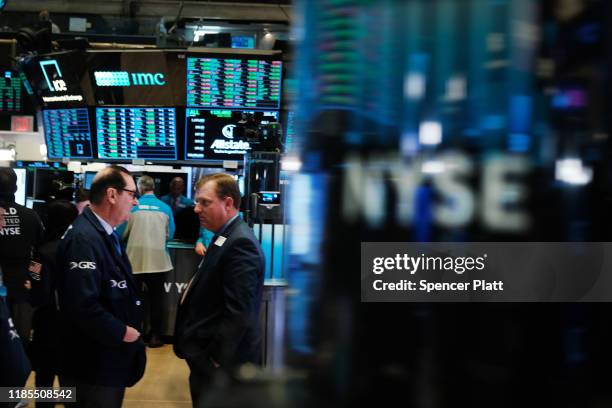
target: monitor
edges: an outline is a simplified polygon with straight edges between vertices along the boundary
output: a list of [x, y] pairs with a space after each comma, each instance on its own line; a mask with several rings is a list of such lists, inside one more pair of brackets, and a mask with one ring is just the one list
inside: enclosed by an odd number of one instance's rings
[[74, 192], [74, 173], [71, 171], [64, 171], [51, 168], [36, 168], [34, 174], [34, 187], [33, 198], [37, 200], [63, 199], [72, 200]]
[[24, 168], [15, 168], [14, 170], [17, 176], [17, 190], [15, 194], [15, 200], [18, 204], [26, 206], [26, 200], [27, 178], [27, 170]]
[[193, 56], [187, 58], [186, 66], [187, 70], [187, 89], [186, 106], [191, 107], [237, 109], [260, 109], [273, 110], [280, 109], [281, 91], [282, 61], [262, 57], [264, 56], [252, 57], [245, 56], [239, 58], [235, 56], [226, 58], [214, 57], [199, 57]]
[[35, 95], [44, 107], [54, 108], [86, 106], [88, 101], [92, 99], [89, 81], [87, 74], [86, 60], [84, 54], [78, 51], [64, 51], [60, 52], [37, 56], [28, 56], [19, 61], [19, 70], [24, 73]]
[[43, 110], [43, 125], [48, 157], [56, 159], [69, 158], [85, 159], [93, 157], [92, 144], [88, 108], [72, 108], [70, 109], [63, 109]]
[[255, 37], [252, 35], [232, 35], [231, 48], [248, 49], [255, 49]]
[[60, 162], [27, 161], [22, 160], [18, 160], [14, 162], [14, 168], [22, 168], [26, 169], [27, 176], [26, 177], [26, 197], [33, 197], [34, 181], [34, 173], [36, 168], [52, 168], [62, 170], [67, 170], [67, 166]]
[[131, 107], [105, 107], [96, 109], [96, 126], [98, 153], [98, 158], [104, 160], [125, 160], [142, 159], [158, 161], [163, 160], [177, 160], [176, 119], [175, 108]]
[[91, 190], [91, 185], [97, 173], [97, 172], [86, 171], [84, 175], [83, 180], [83, 189], [87, 190]]
[[296, 135], [295, 134], [295, 112], [292, 110], [288, 110], [284, 116], [284, 121], [283, 125], [284, 131], [284, 141], [285, 151], [293, 151], [294, 147]]
[[118, 51], [102, 50], [104, 51], [89, 51], [87, 55], [90, 80], [97, 106], [105, 105], [112, 106], [122, 105], [127, 106], [159, 106], [184, 105], [185, 73], [184, 59], [179, 59], [177, 53], [158, 50]]
[[243, 137], [238, 137], [234, 131], [239, 122], [247, 115], [253, 118], [256, 126], [278, 121], [278, 111], [229, 110], [225, 109], [196, 109], [186, 108], [185, 137], [185, 160], [242, 160], [245, 154], [252, 149], [250, 143]]
[[0, 71], [1, 76], [0, 81], [0, 113], [18, 113], [22, 111], [22, 97], [23, 91], [22, 80], [16, 71], [6, 69]]

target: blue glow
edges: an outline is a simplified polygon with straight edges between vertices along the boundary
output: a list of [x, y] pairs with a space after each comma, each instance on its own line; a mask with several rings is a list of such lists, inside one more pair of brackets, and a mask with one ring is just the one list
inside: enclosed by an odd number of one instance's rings
[[583, 43], [588, 44], [592, 44], [596, 43], [599, 39], [601, 34], [599, 33], [601, 32], [600, 27], [598, 23], [591, 23], [587, 24], [579, 29], [578, 34], [579, 38]]
[[570, 89], [561, 91], [553, 96], [552, 101], [552, 106], [555, 108], [561, 109], [582, 108], [586, 106], [587, 100], [585, 91], [578, 89]]
[[253, 36], [232, 36], [232, 41], [231, 48], [250, 49], [254, 49], [255, 47], [255, 40]]
[[531, 97], [524, 95], [516, 95], [510, 98], [510, 131], [516, 133], [521, 133], [528, 132], [530, 127], [531, 119], [532, 101]]
[[48, 75], [45, 67], [50, 65], [55, 67], [60, 78], [63, 76], [60, 69], [58, 62], [55, 60], [48, 60], [46, 61], [40, 61], [39, 64], [46, 80], [48, 87], [49, 90], [53, 92], [57, 90], [53, 85]]
[[496, 130], [503, 129], [505, 126], [506, 120], [504, 116], [498, 115], [489, 115], [482, 118], [481, 125], [482, 129], [491, 130]]
[[528, 134], [518, 133], [514, 133], [509, 135], [508, 144], [508, 151], [520, 153], [529, 151], [531, 139]]
[[116, 72], [108, 71], [101, 71], [97, 72], [94, 72], [94, 74], [96, 85], [101, 87], [108, 86], [130, 86], [129, 74], [124, 71], [114, 71]]

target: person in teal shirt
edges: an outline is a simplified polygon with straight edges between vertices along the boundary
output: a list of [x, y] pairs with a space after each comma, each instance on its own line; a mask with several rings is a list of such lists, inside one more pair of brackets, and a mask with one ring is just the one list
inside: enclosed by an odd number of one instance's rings
[[127, 243], [126, 252], [131, 264], [134, 277], [141, 291], [141, 299], [150, 306], [143, 310], [145, 321], [149, 323], [150, 331], [148, 338], [148, 344], [150, 348], [160, 347], [164, 344], [161, 339], [163, 320], [163, 312], [162, 305], [164, 293], [164, 284], [167, 279], [167, 273], [174, 268], [166, 244], [173, 238], [175, 231], [175, 224], [172, 209], [166, 204], [154, 196], [155, 182], [150, 176], [144, 175], [137, 181], [138, 189], [141, 195], [137, 206], [133, 207], [129, 220], [116, 229], [117, 234]]
[[210, 231], [202, 227], [200, 227], [200, 234], [195, 247], [195, 251], [199, 256], [204, 256], [212, 238], [215, 235]]

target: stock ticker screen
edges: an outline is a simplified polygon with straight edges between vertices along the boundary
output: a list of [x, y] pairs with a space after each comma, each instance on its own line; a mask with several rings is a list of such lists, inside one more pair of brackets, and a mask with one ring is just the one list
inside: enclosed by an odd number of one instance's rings
[[194, 109], [186, 108], [186, 119], [185, 160], [199, 160], [203, 159], [220, 160], [242, 160], [244, 156], [252, 147], [246, 138], [237, 136], [234, 131], [237, 124], [247, 116], [251, 116], [255, 125], [265, 124], [278, 121], [278, 111], [261, 111], [214, 109]]
[[9, 70], [5, 70], [0, 83], [0, 112], [20, 112], [22, 108], [22, 90], [21, 79], [18, 73]]
[[175, 108], [112, 107], [114, 108], [96, 108], [96, 124], [98, 144], [98, 159], [125, 160], [139, 159], [160, 160], [177, 160], [176, 131], [176, 119]]
[[258, 59], [246, 59], [187, 57], [187, 106], [193, 107], [265, 109], [280, 109], [282, 62]]
[[47, 147], [47, 157], [58, 159], [65, 158], [93, 158], [89, 116], [87, 108], [75, 108], [67, 109], [43, 110], [43, 122], [45, 139]]

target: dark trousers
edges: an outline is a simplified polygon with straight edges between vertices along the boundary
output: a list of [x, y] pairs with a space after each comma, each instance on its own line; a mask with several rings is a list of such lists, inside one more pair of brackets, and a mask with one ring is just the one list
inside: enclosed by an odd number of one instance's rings
[[141, 298], [143, 302], [143, 327], [141, 331], [145, 334], [160, 336], [162, 333], [162, 326], [163, 312], [162, 305], [164, 290], [164, 283], [167, 276], [167, 272], [159, 273], [146, 273], [134, 275], [136, 281], [138, 286], [141, 290]]
[[190, 369], [189, 384], [193, 408], [201, 408], [218, 407], [223, 398], [223, 392], [225, 392], [228, 384], [229, 378], [223, 369], [216, 369], [209, 365], [202, 367], [198, 366], [194, 361], [187, 360]]
[[194, 408], [206, 407], [206, 396], [209, 395], [212, 384], [212, 378], [207, 374], [203, 374], [195, 372], [192, 370], [189, 376], [189, 380], [190, 392], [192, 400], [192, 404]]
[[[53, 387], [54, 383], [54, 379], [56, 374], [55, 370], [48, 368], [41, 368], [36, 370], [35, 380], [35, 384], [36, 388], [47, 387]], [[54, 407], [57, 405], [53, 402], [41, 402], [37, 401], [35, 404], [36, 408], [45, 408]]]
[[24, 345], [27, 345], [30, 341], [32, 329], [32, 320], [34, 312], [34, 308], [26, 301], [13, 301], [9, 296], [8, 301], [9, 312], [16, 330], [22, 340]]
[[114, 387], [86, 384], [81, 383], [75, 378], [60, 376], [60, 383], [62, 387], [76, 387], [76, 403], [70, 403], [64, 405], [78, 408], [121, 408], [125, 392], [125, 388]]

